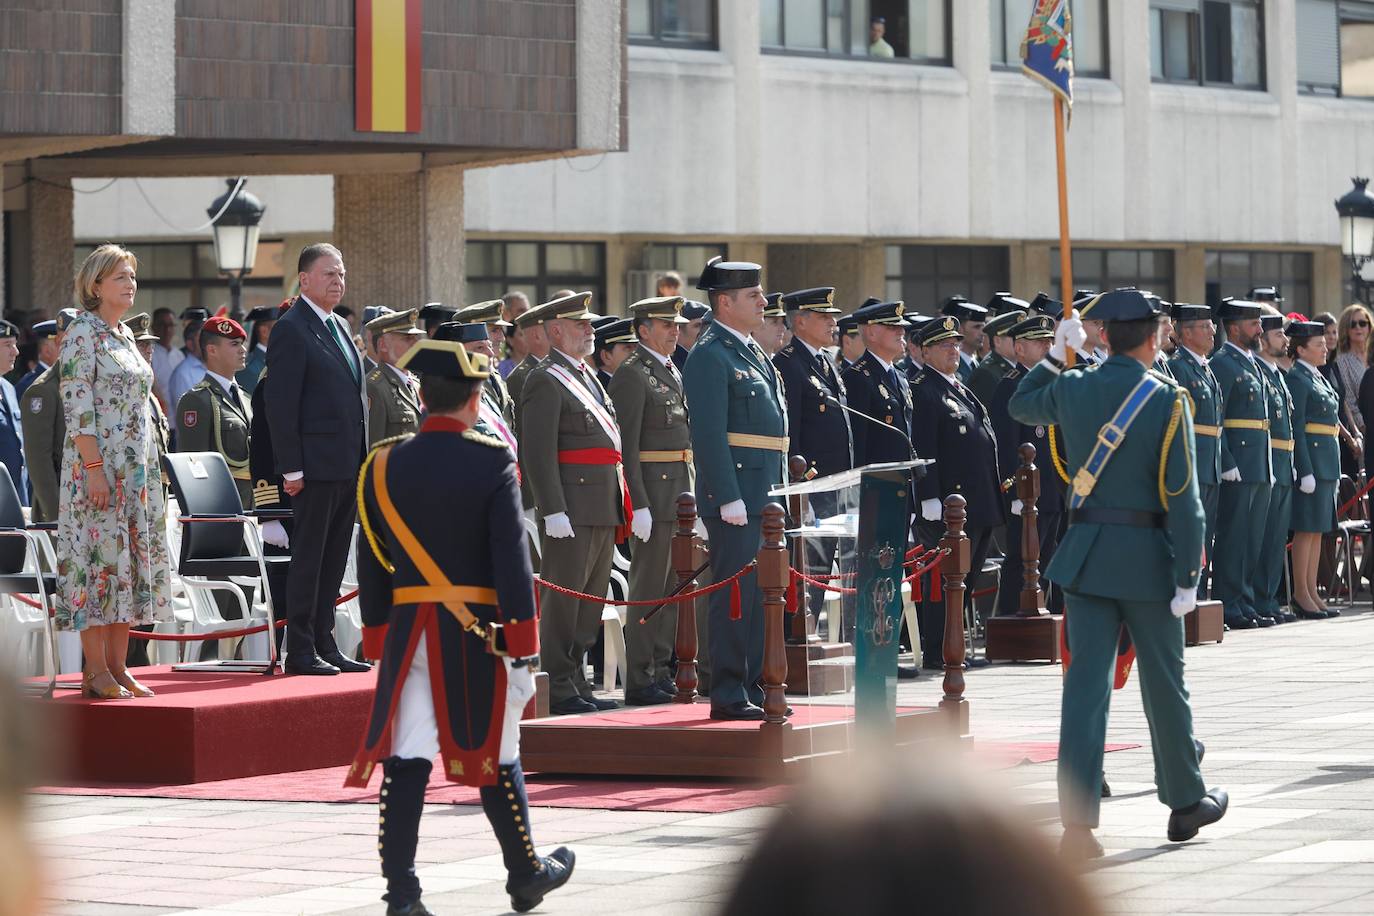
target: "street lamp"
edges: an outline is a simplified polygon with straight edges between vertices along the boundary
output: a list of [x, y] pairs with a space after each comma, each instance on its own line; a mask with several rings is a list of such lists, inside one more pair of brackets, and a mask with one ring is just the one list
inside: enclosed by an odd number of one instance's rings
[[1374, 195], [1368, 190], [1369, 178], [1352, 178], [1354, 188], [1334, 203], [1340, 220], [1341, 253], [1352, 261], [1352, 286], [1356, 297], [1367, 305], [1371, 305], [1371, 289], [1363, 274], [1364, 266], [1374, 258]]
[[255, 264], [261, 220], [265, 210], [264, 205], [252, 194], [243, 189], [246, 179], [226, 179], [227, 190], [210, 205], [207, 214], [213, 219], [219, 214], [212, 225], [216, 261], [219, 271], [229, 277], [231, 298], [230, 317], [237, 321], [242, 321], [241, 290], [243, 277], [251, 272]]

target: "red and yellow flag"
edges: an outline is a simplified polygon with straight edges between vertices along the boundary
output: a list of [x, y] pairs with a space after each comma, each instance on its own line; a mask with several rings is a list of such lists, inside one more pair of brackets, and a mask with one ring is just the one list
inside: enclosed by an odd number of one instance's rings
[[421, 128], [421, 42], [422, 0], [355, 0], [356, 6], [356, 118], [356, 129], [360, 131], [385, 132], [418, 132]]

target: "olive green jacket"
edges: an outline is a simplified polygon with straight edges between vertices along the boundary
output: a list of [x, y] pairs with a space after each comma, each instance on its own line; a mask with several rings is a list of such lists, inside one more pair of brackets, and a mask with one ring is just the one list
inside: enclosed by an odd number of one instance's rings
[[368, 414], [368, 428], [369, 448], [374, 447], [379, 441], [418, 432], [422, 408], [416, 391], [404, 382], [392, 368], [385, 365], [379, 365], [367, 375], [366, 383], [369, 407]]
[[687, 409], [680, 378], [641, 344], [621, 365], [613, 376], [609, 388], [621, 429], [623, 465], [634, 509], [649, 508], [655, 521], [673, 521], [676, 517], [676, 500], [681, 493], [693, 489], [693, 476], [690, 461], [641, 461], [641, 451], [688, 451], [691, 446]]
[[54, 522], [58, 519], [59, 477], [66, 432], [62, 401], [59, 387], [60, 373], [50, 366], [19, 397], [23, 439], [24, 459], [33, 491], [32, 509], [34, 522]]
[[242, 504], [247, 508], [253, 507], [251, 476], [249, 467], [251, 410], [247, 396], [240, 391], [237, 403], [216, 380], [207, 376], [183, 395], [177, 406], [177, 452], [218, 452], [223, 455], [234, 478]]

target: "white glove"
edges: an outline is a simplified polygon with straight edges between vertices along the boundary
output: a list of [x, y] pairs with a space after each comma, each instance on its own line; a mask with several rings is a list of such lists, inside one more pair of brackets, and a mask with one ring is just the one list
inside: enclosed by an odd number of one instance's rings
[[1316, 491], [1316, 481], [1313, 475], [1309, 474], [1302, 477], [1299, 483], [1300, 491], [1304, 494], [1310, 494]]
[[281, 549], [289, 549], [289, 536], [281, 522], [277, 520], [272, 520], [262, 524], [260, 533], [262, 540], [266, 543]]
[[699, 516], [694, 523], [694, 533], [704, 541], [709, 541], [709, 533], [702, 519]]
[[546, 534], [551, 538], [557, 539], [570, 538], [575, 536], [569, 517], [566, 513], [561, 512], [545, 516], [544, 521]]
[[1069, 348], [1079, 352], [1086, 341], [1086, 334], [1084, 330], [1077, 310], [1073, 310], [1071, 317], [1060, 321], [1056, 329], [1054, 339], [1048, 354], [1061, 362], [1065, 359]]
[[652, 531], [653, 521], [650, 509], [646, 507], [634, 510], [631, 522], [631, 529], [634, 536], [646, 543], [650, 538]]
[[507, 700], [509, 705], [524, 707], [536, 691], [533, 671], [528, 665], [518, 668], [512, 667], [512, 660], [508, 657], [502, 659], [506, 667], [507, 681]]
[[1023, 509], [1023, 500], [1018, 499], [1011, 502], [1011, 513], [1016, 516], [1021, 516]]
[[747, 510], [743, 499], [738, 499], [720, 507], [720, 517], [723, 522], [738, 526], [745, 526], [748, 521]]
[[1224, 482], [1241, 482], [1241, 474], [1238, 468], [1234, 468], [1222, 472], [1221, 479]]
[[940, 499], [925, 499], [921, 503], [921, 515], [924, 520], [932, 522], [937, 522], [941, 520], [942, 516], [942, 504]]
[[1174, 598], [1170, 602], [1170, 610], [1173, 616], [1181, 618], [1193, 610], [1197, 602], [1197, 585], [1189, 588], [1176, 587]]

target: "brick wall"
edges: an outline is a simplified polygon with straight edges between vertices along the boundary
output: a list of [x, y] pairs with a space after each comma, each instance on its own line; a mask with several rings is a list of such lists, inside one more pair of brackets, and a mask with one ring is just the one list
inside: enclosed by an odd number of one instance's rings
[[121, 117], [121, 5], [119, 0], [63, 0], [59, 2], [36, 2], [8, 5], [0, 11], [0, 126], [6, 134], [99, 135], [119, 133]]

